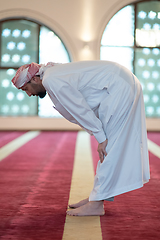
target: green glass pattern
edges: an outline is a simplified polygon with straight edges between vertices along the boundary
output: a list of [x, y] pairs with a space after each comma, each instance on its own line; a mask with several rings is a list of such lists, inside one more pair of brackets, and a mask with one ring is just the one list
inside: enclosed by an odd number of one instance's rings
[[1, 46], [1, 67], [18, 67], [24, 64], [27, 64], [31, 62], [37, 62], [38, 44], [38, 25], [35, 23], [29, 21], [23, 20], [15, 20], [11, 21], [7, 21], [3, 23], [2, 24]]
[[137, 46], [146, 47], [156, 47], [160, 46], [160, 2], [156, 1], [151, 1], [147, 2], [137, 3], [136, 25], [136, 42]]
[[145, 106], [146, 117], [159, 117], [160, 115], [160, 83], [159, 78], [160, 80], [160, 74], [159, 70], [160, 66], [160, 61], [159, 57], [160, 51], [158, 48], [149, 49], [151, 48], [139, 48], [141, 49], [136, 49], [135, 54], [135, 75], [137, 76], [141, 83], [143, 91]]
[[3, 70], [1, 68], [0, 73], [0, 115], [3, 116], [32, 116], [37, 115], [37, 98], [33, 97], [30, 97], [30, 99], [26, 93], [15, 88], [11, 81], [15, 73], [15, 70], [13, 69]]

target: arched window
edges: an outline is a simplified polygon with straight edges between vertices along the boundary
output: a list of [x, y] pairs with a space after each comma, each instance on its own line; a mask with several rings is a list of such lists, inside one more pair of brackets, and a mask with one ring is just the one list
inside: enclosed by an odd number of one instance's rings
[[143, 91], [144, 97], [146, 116], [149, 117], [160, 117], [160, 49], [160, 1], [144, 1], [129, 5], [123, 8], [114, 15], [107, 25], [103, 34], [101, 41], [100, 58], [103, 60], [109, 60], [117, 62], [123, 65], [129, 69], [137, 76], [141, 83]]
[[26, 64], [33, 62], [42, 63], [46, 63], [50, 61], [62, 63], [70, 62], [70, 57], [63, 43], [59, 37], [50, 29], [44, 26], [29, 20], [21, 19], [16, 19], [12, 20], [6, 20], [0, 22], [0, 116], [33, 116], [38, 115], [44, 117], [59, 116], [58, 112], [52, 108], [52, 104], [50, 100], [47, 95], [42, 101], [38, 98], [34, 97], [29, 97], [23, 92], [16, 89], [11, 82], [11, 80], [15, 74], [16, 71], [21, 65]]

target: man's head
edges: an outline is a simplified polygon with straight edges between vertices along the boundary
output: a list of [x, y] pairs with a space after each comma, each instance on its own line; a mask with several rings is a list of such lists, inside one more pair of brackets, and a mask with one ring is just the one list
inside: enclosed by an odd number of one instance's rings
[[20, 89], [26, 92], [29, 97], [32, 96], [39, 96], [40, 98], [44, 98], [46, 94], [46, 91], [42, 84], [42, 79], [41, 81], [40, 76], [36, 75], [35, 76], [31, 78], [32, 79], [20, 88]]
[[42, 84], [42, 80], [41, 80], [39, 75], [36, 74], [38, 74], [41, 67], [41, 65], [33, 62], [34, 63], [24, 65], [20, 67], [17, 71], [15, 76], [12, 80], [12, 82], [18, 89], [22, 89], [24, 92], [25, 90], [28, 95], [29, 96], [38, 96], [42, 98], [46, 95], [46, 91]]

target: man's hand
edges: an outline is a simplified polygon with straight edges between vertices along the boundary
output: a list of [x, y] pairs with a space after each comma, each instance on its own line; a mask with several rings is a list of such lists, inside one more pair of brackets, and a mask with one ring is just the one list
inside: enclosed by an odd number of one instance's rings
[[107, 139], [103, 142], [98, 144], [98, 149], [97, 150], [99, 154], [100, 162], [102, 163], [104, 160], [104, 156], [108, 155], [107, 154], [106, 149], [106, 147], [108, 143], [108, 139]]

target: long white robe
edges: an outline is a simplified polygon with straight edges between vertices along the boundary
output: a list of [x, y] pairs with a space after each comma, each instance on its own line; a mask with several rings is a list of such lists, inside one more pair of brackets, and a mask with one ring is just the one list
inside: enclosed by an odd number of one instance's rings
[[85, 129], [91, 134], [93, 134], [99, 143], [103, 142], [107, 137], [108, 143], [106, 150], [107, 155], [102, 163], [98, 162], [97, 169], [94, 182], [94, 186], [89, 198], [90, 201], [101, 200], [114, 196], [142, 187], [150, 178], [145, 119], [143, 96], [141, 86], [138, 80], [130, 71], [116, 63], [105, 61], [83, 61], [79, 62], [58, 65], [50, 68], [45, 71], [42, 83], [49, 95], [56, 108], [65, 118], [74, 123], [78, 124]]

